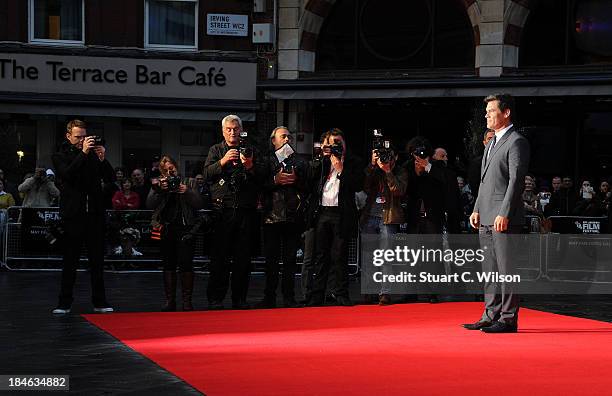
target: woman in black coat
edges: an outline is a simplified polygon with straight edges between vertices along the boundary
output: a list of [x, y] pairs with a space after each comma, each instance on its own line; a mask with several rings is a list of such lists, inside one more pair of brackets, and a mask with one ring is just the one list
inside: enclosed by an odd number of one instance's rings
[[152, 228], [160, 233], [163, 265], [163, 276], [166, 301], [161, 311], [176, 311], [177, 266], [181, 274], [183, 311], [193, 311], [192, 299], [194, 279], [193, 267], [194, 245], [194, 236], [200, 226], [200, 218], [197, 211], [203, 206], [200, 196], [184, 181], [178, 175], [178, 164], [169, 156], [163, 156], [159, 165], [161, 178], [152, 180], [152, 186], [147, 199], [147, 207], [154, 210], [152, 218]]

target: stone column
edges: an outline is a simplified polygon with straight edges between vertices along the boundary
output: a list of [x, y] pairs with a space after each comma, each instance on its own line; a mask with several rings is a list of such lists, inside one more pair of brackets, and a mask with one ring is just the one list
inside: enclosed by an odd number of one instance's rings
[[477, 11], [469, 10], [471, 14], [478, 13], [478, 27], [480, 39], [476, 49], [476, 66], [481, 77], [498, 77], [502, 75], [504, 70], [517, 68], [519, 60], [519, 50], [521, 34], [529, 12], [527, 0], [479, 0], [470, 7], [477, 7]]
[[278, 21], [279, 25], [278, 36], [278, 79], [297, 79], [299, 74], [298, 68], [299, 44], [299, 28], [298, 23], [300, 12], [300, 0], [279, 0]]

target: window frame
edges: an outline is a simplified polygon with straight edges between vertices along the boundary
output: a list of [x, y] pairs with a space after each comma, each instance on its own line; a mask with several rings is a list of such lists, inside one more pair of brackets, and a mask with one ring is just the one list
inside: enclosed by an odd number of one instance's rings
[[149, 44], [149, 6], [150, 0], [144, 0], [144, 48], [149, 49], [167, 51], [198, 51], [199, 45], [199, 0], [157, 0], [159, 1], [172, 2], [170, 1], [178, 2], [195, 3], [195, 11], [194, 42], [194, 46], [183, 45]]
[[57, 46], [85, 46], [85, 0], [81, 0], [81, 40], [43, 39], [35, 37], [35, 3], [36, 0], [28, 0], [28, 33], [29, 43], [33, 44]]

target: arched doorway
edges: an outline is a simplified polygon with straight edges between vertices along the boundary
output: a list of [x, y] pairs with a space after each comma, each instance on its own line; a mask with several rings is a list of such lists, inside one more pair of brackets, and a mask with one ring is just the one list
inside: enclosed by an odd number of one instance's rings
[[316, 52], [316, 71], [403, 69], [474, 68], [474, 32], [465, 8], [464, 2], [457, 0], [415, 0], [399, 2], [391, 0], [337, 0], [324, 22], [318, 37]]

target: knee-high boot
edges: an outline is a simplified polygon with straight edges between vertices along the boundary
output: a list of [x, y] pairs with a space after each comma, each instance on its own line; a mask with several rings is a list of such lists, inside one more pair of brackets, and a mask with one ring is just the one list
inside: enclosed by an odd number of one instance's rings
[[182, 293], [183, 311], [193, 311], [192, 298], [193, 293], [194, 277], [194, 272], [181, 272]]
[[162, 308], [162, 312], [176, 311], [176, 298], [177, 280], [177, 276], [176, 271], [163, 271], [163, 275], [165, 296], [165, 302]]

